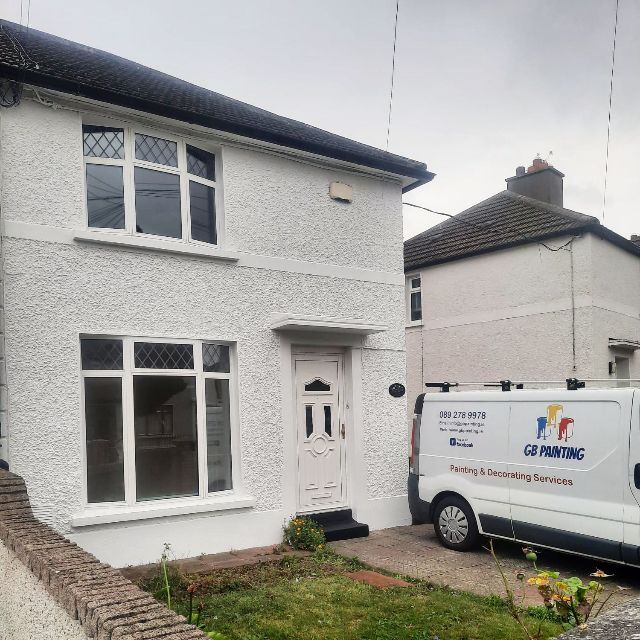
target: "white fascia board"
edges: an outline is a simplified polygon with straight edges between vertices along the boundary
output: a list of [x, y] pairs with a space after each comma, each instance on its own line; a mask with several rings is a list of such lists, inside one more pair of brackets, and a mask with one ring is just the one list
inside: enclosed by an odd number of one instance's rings
[[366, 322], [362, 319], [348, 318], [341, 318], [322, 316], [312, 316], [297, 314], [271, 314], [271, 320], [270, 329], [277, 331], [316, 331], [365, 335], [383, 332], [388, 330], [388, 326], [380, 324]]

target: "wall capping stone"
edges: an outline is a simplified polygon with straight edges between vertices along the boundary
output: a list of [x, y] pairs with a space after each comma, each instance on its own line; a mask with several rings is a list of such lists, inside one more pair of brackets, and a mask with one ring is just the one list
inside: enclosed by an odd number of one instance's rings
[[180, 616], [139, 588], [109, 565], [99, 562], [95, 557], [35, 518], [32, 512], [24, 479], [10, 472], [0, 469], [0, 540], [41, 582], [47, 591], [72, 619], [79, 621], [87, 637], [105, 640], [205, 640], [207, 636]]

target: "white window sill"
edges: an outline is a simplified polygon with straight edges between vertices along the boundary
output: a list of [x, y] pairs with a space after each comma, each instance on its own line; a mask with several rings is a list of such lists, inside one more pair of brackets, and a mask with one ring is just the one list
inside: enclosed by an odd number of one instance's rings
[[239, 252], [221, 249], [203, 244], [189, 243], [179, 239], [157, 238], [138, 236], [111, 231], [95, 230], [83, 230], [74, 232], [74, 241], [103, 244], [127, 247], [201, 257], [230, 262], [237, 262], [240, 257]]
[[80, 527], [147, 519], [218, 511], [249, 508], [256, 506], [256, 499], [245, 494], [237, 494], [229, 493], [221, 496], [210, 496], [206, 498], [185, 498], [169, 500], [161, 500], [133, 505], [103, 505], [87, 506], [84, 511], [72, 517], [71, 522], [71, 527]]
[[422, 320], [418, 321], [412, 321], [405, 324], [405, 328], [407, 328], [423, 326], [423, 324], [424, 324]]

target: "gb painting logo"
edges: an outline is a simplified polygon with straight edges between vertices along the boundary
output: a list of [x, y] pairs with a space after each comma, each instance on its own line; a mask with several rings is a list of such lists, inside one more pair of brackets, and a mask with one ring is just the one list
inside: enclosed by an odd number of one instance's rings
[[574, 419], [563, 415], [563, 406], [560, 404], [550, 404], [547, 408], [547, 415], [537, 418], [537, 439], [546, 439], [557, 433], [557, 440], [566, 442], [573, 437], [573, 431]]
[[[574, 436], [574, 419], [564, 415], [563, 404], [549, 404], [547, 407], [546, 416], [537, 417], [536, 436], [537, 441], [555, 440], [557, 442], [566, 442]], [[548, 444], [526, 444], [524, 448], [524, 456], [583, 460], [585, 453], [584, 447], [554, 445]]]

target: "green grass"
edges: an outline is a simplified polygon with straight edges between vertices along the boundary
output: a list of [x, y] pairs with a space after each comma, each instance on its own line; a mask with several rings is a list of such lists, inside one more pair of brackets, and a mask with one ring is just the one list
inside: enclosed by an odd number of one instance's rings
[[[215, 630], [234, 640], [434, 640], [511, 640], [524, 638], [523, 632], [510, 615], [503, 600], [497, 597], [482, 597], [433, 586], [422, 581], [412, 580], [412, 587], [382, 590], [347, 579], [343, 573], [362, 567], [359, 563], [329, 553], [320, 557], [288, 558], [269, 564], [217, 571], [207, 576], [171, 576], [172, 603], [178, 612], [186, 616], [188, 609], [187, 585], [195, 583], [194, 608], [199, 601], [203, 606], [201, 619], [207, 631]], [[540, 627], [541, 638], [550, 638], [562, 632], [562, 626], [538, 616], [524, 614], [527, 625], [534, 635]], [[140, 585], [163, 601], [162, 582], [159, 575]]]

